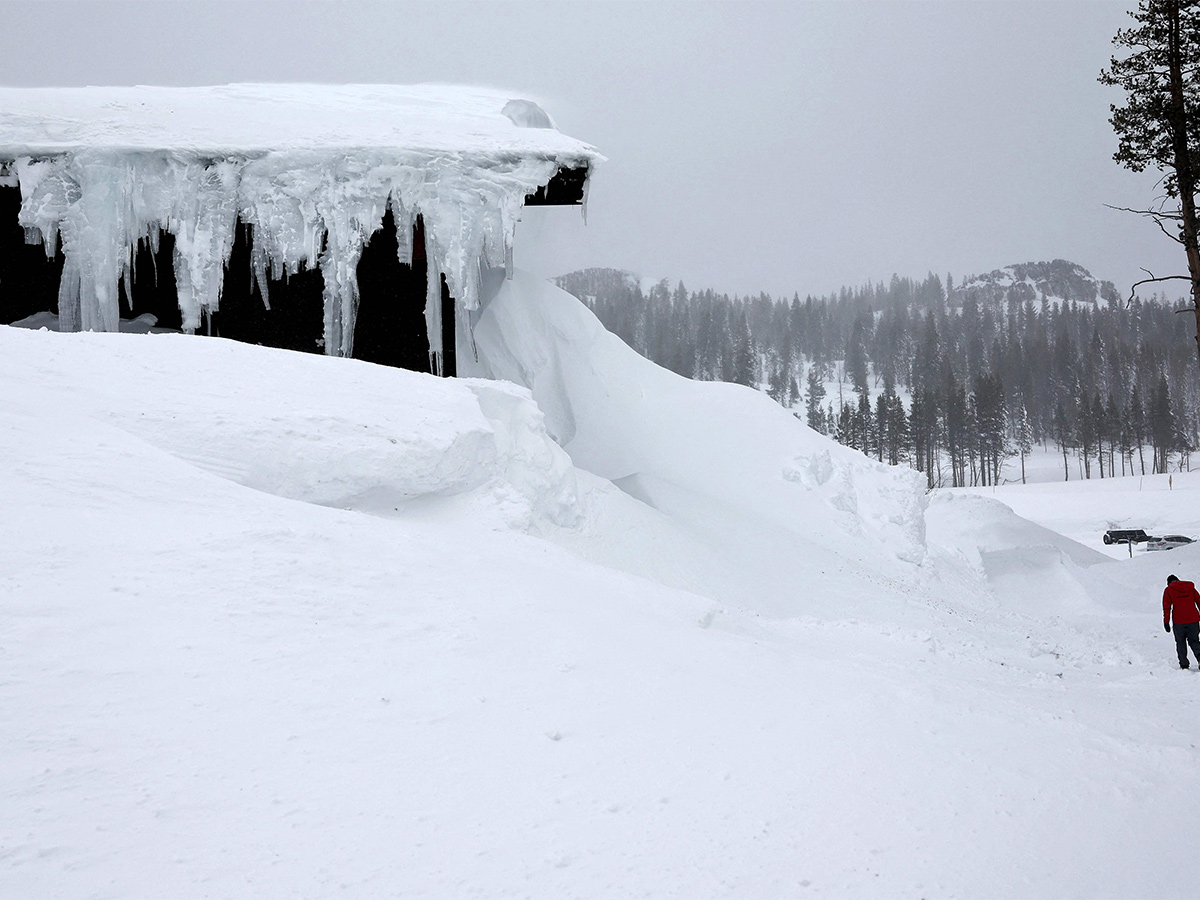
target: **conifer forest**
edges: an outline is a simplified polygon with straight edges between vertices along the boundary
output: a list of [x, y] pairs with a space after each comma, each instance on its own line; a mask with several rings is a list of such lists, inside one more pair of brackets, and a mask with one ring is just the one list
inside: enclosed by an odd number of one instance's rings
[[647, 358], [687, 378], [735, 382], [761, 389], [812, 427], [887, 464], [911, 466], [926, 475], [928, 487], [994, 484], [1024, 478], [1024, 461], [1036, 445], [1062, 455], [1063, 479], [1158, 473], [1190, 468], [1190, 453], [1200, 445], [1200, 386], [1191, 316], [1175, 315], [1185, 302], [1157, 295], [1129, 300], [1076, 264], [1056, 260], [1008, 267], [955, 284], [952, 276], [902, 277], [818, 297], [730, 296], [661, 281], [645, 290], [634, 276], [614, 269], [589, 269], [562, 276], [556, 282], [588, 305], [606, 327]]

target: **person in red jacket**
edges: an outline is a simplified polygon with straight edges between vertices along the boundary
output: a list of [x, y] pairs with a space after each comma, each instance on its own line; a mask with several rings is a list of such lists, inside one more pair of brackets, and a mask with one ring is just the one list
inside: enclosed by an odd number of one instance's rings
[[1180, 668], [1189, 669], [1187, 650], [1189, 646], [1200, 665], [1200, 595], [1192, 582], [1182, 581], [1172, 574], [1168, 576], [1163, 598], [1164, 625], [1167, 632], [1172, 632], [1172, 617], [1174, 624], [1173, 628]]

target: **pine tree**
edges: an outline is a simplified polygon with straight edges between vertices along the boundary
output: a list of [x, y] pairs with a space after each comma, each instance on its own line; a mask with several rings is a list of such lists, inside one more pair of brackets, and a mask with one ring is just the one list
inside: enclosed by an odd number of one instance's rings
[[1139, 386], [1135, 383], [1132, 394], [1129, 409], [1129, 426], [1132, 442], [1137, 447], [1141, 474], [1145, 475], [1144, 447], [1147, 435], [1145, 415]]
[[1176, 449], [1177, 439], [1177, 430], [1175, 418], [1171, 408], [1170, 393], [1165, 375], [1161, 375], [1151, 398], [1148, 411], [1148, 428], [1154, 451], [1154, 472], [1158, 474], [1167, 472], [1171, 453]]
[[[1116, 403], [1113, 394], [1109, 392], [1104, 411], [1104, 418], [1106, 427], [1105, 438], [1108, 442], [1109, 448], [1108, 458], [1109, 476], [1115, 478], [1115, 456], [1118, 451], [1118, 446], [1121, 442], [1123, 429], [1121, 419], [1121, 412]], [[1124, 476], [1124, 461], [1121, 472]]]
[[1166, 174], [1163, 184], [1166, 194], [1178, 204], [1169, 210], [1161, 203], [1141, 212], [1157, 221], [1163, 232], [1183, 246], [1187, 262], [1197, 333], [1197, 352], [1200, 359], [1200, 245], [1195, 198], [1200, 167], [1200, 23], [1200, 5], [1190, 0], [1140, 0], [1137, 10], [1129, 12], [1137, 26], [1119, 30], [1112, 42], [1128, 55], [1112, 58], [1108, 69], [1100, 74], [1100, 83], [1126, 91], [1125, 106], [1112, 106], [1110, 122], [1118, 138], [1118, 149], [1113, 160], [1136, 173], [1152, 167]]
[[887, 430], [889, 442], [888, 451], [888, 462], [892, 465], [898, 465], [905, 460], [910, 440], [910, 424], [901, 399], [893, 392], [889, 398], [887, 413], [888, 417], [888, 425]]
[[1068, 454], [1075, 444], [1075, 435], [1074, 426], [1061, 399], [1057, 402], [1053, 419], [1053, 426], [1054, 440], [1062, 452], [1064, 464], [1064, 481], [1069, 481], [1069, 469]]
[[823, 379], [823, 374], [818, 366], [814, 364], [809, 370], [806, 379], [806, 422], [810, 428], [823, 433], [825, 429], [824, 416], [821, 405], [826, 395]]
[[865, 326], [861, 317], [855, 320], [847, 347], [845, 361], [847, 373], [851, 380], [855, 392], [864, 396], [868, 390], [868, 366], [865, 337]]
[[940, 452], [939, 440], [940, 432], [939, 428], [940, 418], [935, 394], [919, 383], [914, 388], [911, 414], [909, 418], [914, 461], [917, 470], [925, 472], [927, 479], [927, 488], [932, 489], [935, 485], [935, 462]]
[[837, 416], [834, 438], [840, 443], [855, 449], [860, 449], [854, 409], [849, 404], [843, 403]]
[[965, 389], [957, 379], [948, 365], [944, 373], [945, 397], [944, 415], [945, 429], [945, 445], [950, 457], [952, 487], [967, 486], [967, 455], [970, 425], [968, 417], [968, 404]]
[[1090, 409], [1090, 423], [1093, 433], [1100, 478], [1104, 479], [1104, 441], [1108, 432], [1108, 425], [1104, 406], [1100, 399], [1099, 393], [1093, 393]]
[[768, 385], [767, 394], [778, 403], [786, 406], [786, 398], [787, 390], [785, 377], [782, 368], [778, 367], [772, 368], [768, 381]]
[[883, 462], [891, 441], [888, 429], [890, 419], [889, 415], [888, 394], [884, 392], [877, 397], [874, 416], [874, 448], [876, 457], [879, 462]]
[[1032, 450], [1033, 444], [1033, 433], [1027, 409], [1022, 398], [1019, 402], [1017, 419], [1014, 426], [1016, 449], [1020, 456], [1022, 484], [1026, 483], [1025, 459]]
[[875, 450], [875, 433], [873, 415], [869, 395], [865, 392], [860, 394], [855, 413], [855, 426], [857, 434], [857, 448], [867, 455], [873, 454]]
[[738, 335], [733, 354], [733, 366], [730, 380], [735, 383], [750, 386], [756, 386], [757, 378], [755, 352], [744, 312], [739, 315], [737, 327]]

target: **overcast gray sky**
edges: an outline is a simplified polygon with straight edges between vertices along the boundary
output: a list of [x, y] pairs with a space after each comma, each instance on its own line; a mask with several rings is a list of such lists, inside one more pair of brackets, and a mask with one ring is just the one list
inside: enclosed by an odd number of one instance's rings
[[1116, 143], [1107, 123], [1108, 107], [1120, 94], [1095, 83], [1131, 2], [863, 3], [564, 3], [308, 4], [274, 3], [8, 4], [0, 7], [0, 83], [15, 86], [107, 84], [199, 85], [234, 81], [443, 82], [502, 86], [543, 100], [563, 131], [595, 144], [610, 160], [595, 177], [586, 229], [573, 209], [530, 213], [518, 232], [518, 260], [548, 275], [587, 265], [613, 266], [727, 292], [819, 293], [897, 274], [953, 273], [956, 278], [1016, 262], [1061, 257], [1076, 261], [1125, 290], [1143, 265], [1159, 274], [1184, 272], [1183, 255], [1152, 226], [1103, 205], [1143, 206], [1153, 194], [1155, 178], [1128, 173], [1110, 160]]

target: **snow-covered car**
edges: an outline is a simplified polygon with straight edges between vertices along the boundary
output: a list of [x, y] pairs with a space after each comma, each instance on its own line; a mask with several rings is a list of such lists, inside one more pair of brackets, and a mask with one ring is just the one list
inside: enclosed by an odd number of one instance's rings
[[1146, 550], [1167, 550], [1193, 543], [1194, 539], [1190, 537], [1179, 535], [1166, 535], [1168, 536], [1150, 538], [1146, 543]]
[[1142, 529], [1109, 529], [1103, 536], [1103, 542], [1107, 545], [1115, 543], [1138, 543], [1153, 539]]

